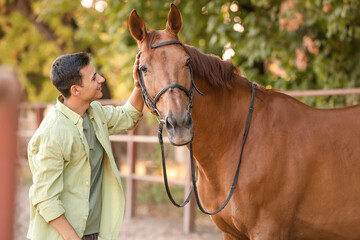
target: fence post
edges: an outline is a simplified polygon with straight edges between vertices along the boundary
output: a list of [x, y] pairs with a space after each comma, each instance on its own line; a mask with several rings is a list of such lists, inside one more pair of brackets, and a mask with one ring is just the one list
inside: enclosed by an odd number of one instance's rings
[[18, 77], [15, 71], [8, 67], [0, 66], [0, 154], [1, 158], [0, 163], [0, 204], [2, 207], [2, 212], [0, 215], [0, 235], [2, 239], [13, 239], [13, 229], [15, 205], [16, 180], [15, 175], [17, 155], [17, 144], [18, 110], [20, 91], [20, 86]]
[[[134, 217], [135, 213], [136, 195], [136, 180], [132, 178], [134, 173], [135, 175], [136, 157], [136, 144], [133, 140], [129, 140], [127, 143], [127, 162], [129, 171], [128, 174], [126, 181], [126, 192], [125, 213], [125, 219], [128, 220]], [[127, 132], [129, 136], [134, 136], [136, 132], [136, 129], [132, 131]]]

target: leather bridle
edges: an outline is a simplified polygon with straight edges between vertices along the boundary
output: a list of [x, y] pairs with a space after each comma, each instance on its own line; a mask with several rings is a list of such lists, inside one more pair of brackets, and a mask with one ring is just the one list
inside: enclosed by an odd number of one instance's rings
[[[177, 88], [185, 92], [189, 99], [188, 110], [190, 114], [193, 105], [194, 89], [201, 95], [204, 94], [198, 90], [193, 80], [193, 70], [189, 61], [187, 65], [190, 71], [191, 77], [191, 86], [189, 91], [183, 86], [177, 83], [170, 84], [162, 88], [157, 94], [154, 99], [151, 99], [146, 89], [141, 69], [138, 66], [137, 73], [143, 99], [146, 105], [153, 113], [157, 114], [157, 119], [159, 124], [158, 137], [161, 148], [164, 182], [167, 194], [171, 202], [178, 207], [184, 207], [190, 200], [193, 193], [195, 192], [195, 197], [200, 210], [207, 215], [213, 215], [221, 211], [229, 202], [235, 189], [239, 173], [242, 156], [245, 143], [250, 126], [255, 99], [255, 85], [250, 82], [252, 93], [251, 101], [247, 118], [243, 138], [238, 164], [235, 173], [230, 191], [226, 200], [215, 212], [207, 212], [203, 207], [200, 201], [196, 181], [196, 171], [193, 157], [192, 138], [189, 143], [190, 157], [191, 164], [192, 184], [193, 185], [191, 190], [185, 201], [181, 204], [176, 203], [171, 194], [168, 183], [164, 153], [162, 130], [166, 119], [162, 119], [159, 111], [157, 110], [156, 105], [162, 95], [169, 89]], [[178, 44], [184, 47], [181, 41], [175, 40], [158, 43], [151, 45], [151, 49], [174, 44]], [[139, 60], [142, 52], [143, 51], [139, 50], [138, 56]]]
[[[190, 101], [187, 109], [190, 113], [193, 103], [194, 89], [201, 95], [203, 95], [203, 93], [199, 91], [195, 84], [193, 80], [193, 72], [190, 61], [186, 63], [188, 68], [189, 68], [191, 76], [191, 85], [190, 90], [181, 85], [177, 83], [170, 84], [162, 88], [156, 95], [154, 99], [151, 98], [146, 89], [141, 69], [140, 68], [140, 63], [139, 65], [137, 73], [142, 94], [142, 96], [146, 105], [151, 111], [157, 115], [157, 120], [164, 122], [165, 120], [161, 118], [160, 112], [157, 110], [156, 105], [160, 98], [167, 90], [177, 88], [183, 91], [188, 97]], [[158, 43], [151, 45], [151, 49], [152, 49], [164, 46], [178, 44], [184, 47], [180, 41], [176, 40], [167, 41]], [[141, 55], [142, 51], [143, 50], [139, 50], [138, 55], [139, 60]]]

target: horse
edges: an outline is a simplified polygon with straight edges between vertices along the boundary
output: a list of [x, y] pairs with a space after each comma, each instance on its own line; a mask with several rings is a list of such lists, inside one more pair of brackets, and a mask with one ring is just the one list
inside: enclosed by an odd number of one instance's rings
[[[182, 26], [182, 17], [178, 8], [171, 3], [165, 30], [147, 31], [144, 22], [134, 9], [129, 18], [129, 29], [141, 52], [139, 67], [150, 99], [154, 99], [160, 91], [161, 95], [157, 100], [155, 114], [159, 115], [164, 123], [171, 143], [175, 145], [183, 145], [193, 141], [193, 152], [198, 168], [198, 181], [200, 201], [208, 211], [213, 211], [220, 207], [228, 195], [238, 161], [249, 106], [251, 102], [252, 86], [256, 89], [253, 113], [246, 142], [243, 151], [243, 157], [236, 186], [228, 205], [220, 212], [211, 216], [212, 220], [223, 233], [223, 239], [228, 240], [236, 239], [259, 240], [288, 239], [294, 240], [307, 239], [325, 240], [360, 239], [360, 120], [360, 105], [331, 109], [316, 109], [276, 90], [269, 90], [250, 82], [231, 61], [224, 61], [214, 55], [202, 53], [194, 47], [180, 44], [171, 44], [157, 48], [151, 46], [170, 41], [178, 41], [178, 34]], [[192, 100], [193, 106], [189, 109], [190, 99], [184, 89], [173, 87], [161, 91], [167, 85], [181, 85], [189, 91], [192, 86], [192, 80], [203, 96], [195, 92]], [[189, 71], [189, 63], [193, 72]]]

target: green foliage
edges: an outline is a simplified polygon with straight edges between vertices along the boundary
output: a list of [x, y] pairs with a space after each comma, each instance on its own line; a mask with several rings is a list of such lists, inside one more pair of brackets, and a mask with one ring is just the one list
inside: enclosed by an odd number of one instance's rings
[[[252, 0], [242, 0], [232, 1], [218, 0], [206, 1], [174, 0], [183, 15], [183, 28], [179, 34], [180, 40], [197, 48], [206, 53], [212, 53], [221, 56], [230, 48], [235, 52], [231, 59], [249, 79], [265, 86], [286, 90], [345, 88], [360, 87], [360, 21], [360, 6], [356, 0], [337, 1], [333, 0]], [[133, 61], [138, 49], [128, 30], [127, 20], [131, 11], [134, 7], [147, 24], [147, 29], [164, 29], [170, 2], [162, 0], [155, 1], [145, 0], [107, 0], [107, 6], [103, 12], [98, 12], [94, 7], [88, 8], [83, 7], [80, 0], [34, 0], [30, 1], [20, 0], [0, 1], [0, 63], [17, 66], [21, 74], [29, 101], [53, 101], [57, 93], [49, 81], [49, 71], [52, 61], [61, 54], [82, 51], [92, 52], [95, 67], [104, 75], [114, 98], [127, 98], [133, 85], [132, 74]], [[350, 102], [348, 97], [336, 98], [305, 98], [307, 103], [317, 106], [321, 105], [336, 106]], [[244, 30], [234, 31], [235, 24]]]
[[[250, 8], [241, 8], [242, 2], [248, 7], [248, 1], [240, 1], [240, 14], [245, 30], [239, 40], [231, 39], [237, 56], [233, 59], [251, 80], [256, 81], [264, 85], [269, 85], [276, 88], [292, 90], [341, 88], [352, 88], [360, 86], [360, 68], [358, 60], [360, 56], [360, 38], [359, 34], [360, 20], [360, 8], [356, 1], [328, 1], [298, 0], [294, 10], [302, 14], [305, 18], [298, 28], [292, 31], [281, 30], [280, 18], [289, 16], [294, 17], [290, 11], [280, 14], [282, 1], [253, 1]], [[264, 61], [278, 59], [287, 75], [277, 77], [269, 71], [262, 73]], [[307, 66], [305, 70], [299, 70], [296, 65], [296, 49], [303, 50], [307, 58]], [[311, 53], [304, 45], [304, 35], [317, 41], [318, 54]], [[313, 105], [322, 105], [330, 102], [322, 98], [316, 102], [312, 102]], [[343, 98], [331, 102], [330, 106], [337, 106], [340, 102], [345, 103]]]

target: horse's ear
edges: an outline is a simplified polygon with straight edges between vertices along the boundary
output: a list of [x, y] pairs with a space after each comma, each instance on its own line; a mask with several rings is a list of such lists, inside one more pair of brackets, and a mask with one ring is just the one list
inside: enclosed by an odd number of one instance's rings
[[145, 38], [147, 34], [145, 25], [143, 21], [138, 15], [135, 9], [131, 12], [129, 19], [129, 29], [131, 34], [137, 41], [141, 41]]
[[166, 30], [167, 30], [176, 34], [179, 32], [182, 26], [182, 18], [181, 14], [179, 10], [175, 5], [171, 3], [171, 7], [169, 12], [166, 26]]

